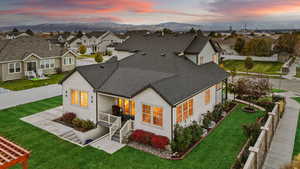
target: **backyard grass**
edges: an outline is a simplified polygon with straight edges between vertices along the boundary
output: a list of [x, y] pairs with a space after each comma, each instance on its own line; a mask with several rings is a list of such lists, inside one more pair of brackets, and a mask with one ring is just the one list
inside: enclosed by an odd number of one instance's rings
[[272, 93], [283, 93], [287, 92], [287, 90], [281, 89], [272, 89]]
[[[125, 147], [112, 155], [106, 153], [88, 146], [84, 148], [72, 144], [22, 121], [18, 119], [23, 117], [56, 107], [61, 105], [62, 97], [55, 97], [53, 98], [44, 100], [7, 109], [0, 111], [0, 135], [4, 136], [26, 148], [32, 152], [29, 162], [30, 168], [35, 169], [113, 169], [117, 168], [128, 169], [132, 169], [136, 168], [141, 169], [186, 169], [190, 168], [205, 169], [228, 169], [233, 163], [236, 157], [246, 140], [241, 126], [245, 123], [254, 122], [256, 118], [262, 116], [262, 112], [251, 114], [247, 114], [242, 111], [242, 105], [238, 106], [231, 115], [226, 118], [217, 129], [216, 129], [183, 160], [177, 161], [173, 161], [165, 160], [147, 153], [142, 152], [129, 147]], [[20, 165], [13, 168], [16, 169], [21, 169]]]
[[296, 100], [300, 105], [300, 97], [295, 97], [292, 99]]
[[0, 80], [0, 88], [4, 88], [15, 91], [23, 90], [32, 88], [44, 86], [53, 84], [57, 84], [69, 73], [60, 73], [62, 74], [57, 74], [49, 76], [49, 79], [41, 80], [28, 80], [26, 79], [9, 81], [5, 82], [1, 82]]
[[[299, 114], [298, 120], [298, 124], [296, 134], [294, 145], [293, 156], [300, 154], [300, 116]], [[300, 99], [299, 102], [300, 104]]]
[[[255, 63], [254, 61], [254, 66], [253, 68], [249, 70], [249, 72], [256, 73], [271, 74], [280, 75], [281, 73], [281, 68], [283, 64], [284, 63], [272, 62], [260, 62], [256, 61]], [[227, 70], [234, 70], [235, 67], [237, 71], [242, 72], [247, 72], [247, 70], [244, 65], [244, 61], [232, 60], [227, 60], [229, 61], [224, 61], [224, 68]]]
[[88, 58], [95, 58], [96, 54], [87, 55], [85, 54], [83, 55], [78, 56], [79, 59]]

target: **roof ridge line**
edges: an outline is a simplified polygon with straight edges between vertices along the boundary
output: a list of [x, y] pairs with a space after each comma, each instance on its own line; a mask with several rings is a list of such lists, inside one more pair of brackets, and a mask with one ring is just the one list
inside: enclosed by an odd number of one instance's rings
[[117, 64], [116, 68], [114, 69], [112, 73], [108, 76], [109, 77], [105, 79], [102, 84], [99, 84], [101, 85], [97, 87], [97, 89], [101, 88], [111, 77], [116, 71], [117, 70], [119, 69], [119, 61], [117, 62], [113, 62]]

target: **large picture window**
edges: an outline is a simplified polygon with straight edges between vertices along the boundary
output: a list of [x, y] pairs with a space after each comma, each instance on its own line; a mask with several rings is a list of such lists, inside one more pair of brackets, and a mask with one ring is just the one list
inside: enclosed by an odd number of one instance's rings
[[146, 123], [152, 124], [156, 126], [163, 127], [163, 108], [159, 107], [152, 106], [143, 104], [142, 107], [143, 110], [142, 121]]
[[193, 115], [193, 99], [189, 99], [191, 100], [186, 101], [183, 103], [177, 106], [176, 111], [176, 121], [177, 123], [181, 123], [182, 121], [186, 120]]
[[55, 68], [55, 59], [49, 59], [45, 60], [41, 60], [40, 63], [40, 68], [43, 69], [50, 69], [51, 67], [51, 69]]
[[135, 111], [135, 102], [132, 100], [118, 98], [117, 101], [117, 105], [123, 109], [123, 113], [127, 115], [135, 116], [136, 112]]
[[65, 57], [64, 60], [64, 65], [70, 65], [74, 64], [74, 60], [73, 57]]
[[88, 92], [76, 90], [71, 90], [71, 104], [74, 105], [79, 105], [81, 107], [88, 107]]

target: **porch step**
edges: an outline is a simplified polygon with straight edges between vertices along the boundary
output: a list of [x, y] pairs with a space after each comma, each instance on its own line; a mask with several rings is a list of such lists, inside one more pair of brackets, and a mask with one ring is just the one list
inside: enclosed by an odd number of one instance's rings
[[70, 130], [72, 131], [69, 131], [61, 135], [60, 136], [65, 139], [78, 144], [82, 144], [80, 140], [77, 136], [74, 131]]
[[111, 124], [107, 123], [108, 122], [99, 121], [97, 124], [101, 126], [109, 128], [110, 126], [111, 128]]
[[112, 137], [112, 140], [118, 142], [119, 144], [120, 140], [120, 129], [122, 128], [118, 129]]

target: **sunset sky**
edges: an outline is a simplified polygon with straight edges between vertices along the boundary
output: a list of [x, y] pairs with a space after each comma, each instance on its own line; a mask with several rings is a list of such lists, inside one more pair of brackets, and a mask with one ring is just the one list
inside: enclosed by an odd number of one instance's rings
[[254, 21], [268, 21], [272, 20], [276, 21], [297, 20], [300, 16], [300, 0], [0, 0], [0, 26], [45, 23], [78, 22], [113, 22], [131, 24], [155, 24], [165, 22], [205, 23], [206, 22], [237, 22], [245, 20]]

